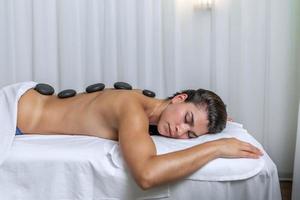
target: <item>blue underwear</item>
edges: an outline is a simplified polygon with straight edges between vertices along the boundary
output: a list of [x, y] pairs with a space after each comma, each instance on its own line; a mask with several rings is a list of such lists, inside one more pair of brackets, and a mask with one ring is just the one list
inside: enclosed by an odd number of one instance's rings
[[16, 126], [16, 131], [15, 135], [23, 135], [23, 134], [19, 128], [17, 127]]

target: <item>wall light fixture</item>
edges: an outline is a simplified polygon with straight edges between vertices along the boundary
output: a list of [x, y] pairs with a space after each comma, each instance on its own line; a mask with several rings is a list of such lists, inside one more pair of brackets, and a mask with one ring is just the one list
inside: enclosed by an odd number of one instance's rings
[[195, 5], [194, 5], [196, 9], [207, 10], [211, 9], [213, 6], [215, 2], [215, 0], [195, 0]]

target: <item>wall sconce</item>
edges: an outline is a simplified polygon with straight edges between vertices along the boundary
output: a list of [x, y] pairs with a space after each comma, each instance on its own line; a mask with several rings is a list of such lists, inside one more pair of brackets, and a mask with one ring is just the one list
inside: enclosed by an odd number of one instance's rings
[[195, 9], [204, 10], [208, 10], [212, 9], [212, 8], [214, 4], [215, 0], [195, 0], [195, 4], [194, 5]]

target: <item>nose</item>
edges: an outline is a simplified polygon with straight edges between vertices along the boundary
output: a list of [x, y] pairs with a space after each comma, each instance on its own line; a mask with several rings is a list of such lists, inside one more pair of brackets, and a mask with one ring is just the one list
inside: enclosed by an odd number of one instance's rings
[[176, 133], [178, 137], [179, 137], [186, 133], [189, 129], [189, 125], [188, 125], [184, 123], [177, 125], [176, 126]]

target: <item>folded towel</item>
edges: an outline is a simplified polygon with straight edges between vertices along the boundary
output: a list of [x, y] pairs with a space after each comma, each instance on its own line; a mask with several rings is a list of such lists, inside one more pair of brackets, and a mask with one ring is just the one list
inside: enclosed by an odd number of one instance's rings
[[[204, 166], [191, 175], [185, 178], [187, 179], [209, 181], [224, 181], [241, 180], [249, 178], [259, 173], [264, 165], [264, 160], [262, 157], [258, 159], [238, 158], [233, 159], [219, 158], [214, 160], [208, 163]], [[232, 122], [228, 122], [226, 128], [221, 133], [215, 134], [209, 134], [193, 139], [175, 139], [158, 136], [152, 136], [157, 149], [157, 154], [163, 154], [184, 149], [209, 141], [216, 140], [216, 139], [233, 137], [250, 143], [254, 145], [263, 150], [262, 146], [245, 130], [241, 124], [236, 123]], [[126, 169], [126, 165], [123, 160], [121, 152], [118, 144], [115, 144], [109, 152], [109, 154], [115, 167], [120, 168]]]

